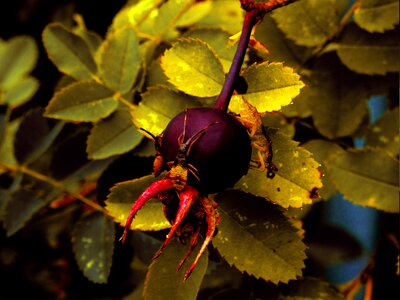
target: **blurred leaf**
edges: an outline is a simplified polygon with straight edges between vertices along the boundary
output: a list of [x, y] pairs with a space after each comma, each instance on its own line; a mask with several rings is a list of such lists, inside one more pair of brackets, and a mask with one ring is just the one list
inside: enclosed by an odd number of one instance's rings
[[[2, 162], [7, 163], [7, 164], [16, 166], [18, 163], [15, 157], [14, 142], [16, 133], [20, 125], [21, 121], [21, 119], [16, 119], [6, 124], [8, 125], [3, 127], [5, 127], [4, 137], [3, 140], [0, 144], [0, 162]], [[0, 168], [0, 173], [1, 171], [1, 166]]]
[[[118, 223], [122, 226], [125, 226], [126, 221], [133, 204], [144, 190], [152, 183], [157, 180], [151, 175], [120, 183], [119, 183], [113, 187], [106, 201], [106, 208], [110, 216], [114, 217], [114, 221]], [[136, 230], [159, 230], [169, 228], [170, 224], [164, 216], [161, 202], [157, 200], [151, 200], [140, 210], [131, 225], [131, 229]]]
[[38, 56], [38, 51], [36, 43], [32, 37], [26, 36], [17, 36], [4, 43], [0, 52], [0, 89], [6, 89], [11, 88], [17, 84], [21, 79], [32, 71], [36, 64]]
[[132, 87], [135, 81], [141, 67], [141, 58], [139, 54], [139, 43], [135, 32], [131, 27], [126, 27], [110, 34], [103, 43], [99, 51], [99, 72], [106, 85], [110, 88], [123, 94], [128, 92]]
[[37, 159], [41, 157], [52, 144], [60, 132], [64, 125], [64, 122], [57, 122], [52, 128], [49, 124], [49, 120], [43, 117], [43, 111], [38, 109], [31, 111], [23, 118], [15, 135], [14, 148], [16, 158], [20, 164], [28, 164], [33, 162]]
[[[210, 45], [213, 50], [214, 50], [223, 66], [224, 72], [227, 74], [232, 63], [233, 58], [237, 48], [232, 46], [228, 43], [229, 39], [229, 33], [220, 29], [209, 29], [195, 29], [185, 33], [184, 37], [188, 37], [202, 40], [203, 41]], [[210, 2], [199, 2], [202, 3], [212, 3]]]
[[162, 85], [167, 87], [174, 88], [174, 86], [168, 82], [168, 78], [164, 73], [163, 69], [161, 67], [160, 59], [156, 59], [158, 60], [153, 60], [148, 67], [146, 71], [146, 83], [147, 87], [153, 87], [158, 85]]
[[137, 108], [131, 111], [133, 123], [139, 128], [143, 128], [155, 135], [159, 135], [165, 128], [171, 119], [186, 108], [198, 106], [198, 103], [190, 96], [176, 92], [166, 87], [159, 86], [157, 87], [148, 89], [146, 93], [142, 94], [142, 100], [137, 107]]
[[82, 122], [95, 122], [110, 115], [118, 107], [118, 101], [113, 98], [113, 91], [98, 83], [93, 81], [81, 81], [69, 85], [54, 94], [47, 107], [45, 113], [46, 117]]
[[175, 26], [180, 27], [186, 27], [190, 25], [192, 25], [197, 22], [205, 16], [211, 11], [212, 6], [212, 2], [210, 1], [205, 1], [201, 2], [196, 2], [192, 5], [180, 16], [175, 25]]
[[287, 282], [300, 276], [304, 267], [305, 251], [306, 247], [302, 242], [298, 231], [284, 214], [281, 208], [258, 197], [238, 191], [230, 191], [218, 195], [216, 200], [219, 204], [218, 210], [221, 216], [221, 220], [218, 226], [218, 232], [213, 240], [213, 244], [230, 265], [234, 265], [241, 271], [274, 283]]
[[366, 147], [380, 148], [384, 149], [390, 153], [394, 157], [398, 156], [400, 149], [399, 124], [399, 109], [398, 107], [390, 111], [385, 112], [379, 120], [375, 124], [371, 126], [366, 135]]
[[313, 158], [311, 153], [305, 149], [301, 147], [297, 143], [278, 131], [274, 133], [269, 129], [269, 135], [272, 141], [273, 158], [272, 161], [278, 169], [274, 178], [272, 179], [267, 178], [264, 173], [257, 170], [250, 169], [247, 174], [236, 184], [236, 187], [246, 192], [250, 192], [258, 196], [264, 197], [286, 208], [290, 206], [293, 207], [300, 207], [306, 204], [311, 204], [313, 198], [317, 197], [316, 190], [322, 187], [321, 176], [321, 171], [318, 169], [319, 165]]
[[[208, 257], [207, 252], [203, 254], [193, 272], [187, 281], [183, 283], [184, 270], [177, 271], [176, 269], [180, 262], [187, 252], [189, 245], [184, 246], [173, 240], [165, 249], [160, 257], [153, 261], [147, 274], [143, 293], [144, 299], [154, 300], [171, 299], [177, 300], [196, 299], [202, 281], [207, 269], [208, 261]], [[193, 253], [197, 253], [199, 247], [197, 247]], [[190, 259], [186, 262], [189, 263]]]
[[398, 31], [396, 30], [387, 31], [383, 34], [371, 33], [364, 31], [355, 26], [348, 26], [335, 46], [338, 55], [341, 61], [350, 69], [356, 72], [369, 75], [378, 74], [383, 75], [389, 72], [399, 72], [400, 70], [399, 48], [398, 37]]
[[78, 25], [73, 28], [73, 33], [79, 36], [85, 41], [93, 55], [94, 56], [96, 55], [97, 51], [102, 43], [103, 41], [101, 37], [95, 32], [87, 30], [87, 29], [82, 16], [78, 14], [74, 14], [74, 19], [77, 24]]
[[225, 77], [222, 65], [215, 53], [205, 42], [195, 39], [181, 39], [175, 43], [171, 49], [167, 50], [161, 60], [161, 65], [170, 82], [176, 86], [180, 90], [190, 95], [201, 97], [209, 97], [218, 95], [224, 82]]
[[35, 94], [39, 87], [39, 83], [37, 79], [31, 76], [27, 76], [26, 78], [21, 78], [18, 82], [11, 86], [4, 92], [3, 101], [7, 104], [14, 108], [23, 104], [32, 98], [34, 94]]
[[305, 0], [291, 4], [274, 11], [272, 15], [278, 26], [290, 39], [294, 40], [296, 44], [308, 47], [321, 46], [334, 34], [339, 22], [339, 17], [335, 8], [335, 0]]
[[130, 113], [125, 109], [119, 109], [107, 118], [102, 120], [98, 123], [95, 124], [87, 140], [87, 152], [90, 159], [103, 159], [115, 155], [125, 153], [131, 150], [140, 143], [143, 137], [142, 133], [139, 132], [132, 123]]
[[91, 212], [80, 219], [76, 224], [72, 233], [73, 250], [79, 267], [88, 279], [96, 283], [106, 283], [109, 275], [112, 263], [112, 259], [114, 248], [115, 228], [113, 222], [103, 214], [99, 212]]
[[324, 199], [328, 199], [338, 191], [331, 181], [327, 169], [326, 171], [325, 162], [331, 154], [332, 155], [337, 152], [345, 152], [340, 146], [333, 142], [322, 140], [315, 139], [308, 142], [302, 145], [305, 148], [312, 153], [316, 161], [322, 164], [321, 169], [324, 175], [322, 178], [323, 187], [319, 191], [320, 196]]
[[370, 32], [383, 32], [386, 30], [394, 29], [396, 24], [399, 24], [399, 2], [396, 0], [361, 0], [359, 9], [356, 10], [354, 14], [354, 20], [358, 26]]
[[54, 23], [47, 25], [43, 32], [42, 39], [50, 60], [55, 64], [60, 71], [73, 77], [78, 80], [90, 80], [97, 72], [97, 67], [91, 52], [85, 41], [81, 37], [59, 24]]
[[[248, 85], [248, 88], [246, 93], [242, 95], [251, 105], [255, 106], [259, 113], [277, 111], [283, 106], [290, 104], [294, 98], [300, 93], [300, 90], [304, 85], [298, 74], [294, 73], [292, 68], [284, 67], [282, 63], [271, 63], [266, 62], [259, 64], [254, 64], [243, 71], [242, 75], [245, 79]], [[236, 99], [237, 96], [233, 96], [229, 109], [234, 112], [238, 111], [235, 105]]]
[[332, 285], [326, 282], [316, 278], [306, 277], [299, 279], [290, 281], [286, 290], [285, 295], [279, 299], [286, 300], [345, 300], [345, 296], [338, 290]]
[[293, 122], [289, 123], [287, 119], [281, 114], [277, 113], [278, 114], [267, 114], [263, 116], [262, 117], [262, 122], [265, 127], [269, 127], [279, 129], [281, 134], [282, 133], [291, 138], [294, 136], [295, 132], [295, 127]]
[[389, 212], [395, 213], [399, 211], [399, 163], [385, 152], [384, 151], [365, 151], [339, 152], [335, 155], [331, 156], [326, 163], [326, 166], [330, 176], [335, 185], [344, 196], [348, 200], [356, 204], [367, 206]]

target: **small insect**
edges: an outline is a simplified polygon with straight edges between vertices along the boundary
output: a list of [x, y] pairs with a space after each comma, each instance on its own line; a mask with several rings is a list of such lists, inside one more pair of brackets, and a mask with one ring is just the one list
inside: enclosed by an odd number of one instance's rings
[[160, 151], [161, 149], [161, 144], [163, 133], [159, 134], [161, 135], [156, 136], [150, 132], [143, 128], [140, 128], [140, 131], [141, 130], [148, 134], [150, 137], [154, 142], [156, 153], [155, 158], [153, 164], [153, 172], [156, 177], [161, 173], [163, 162], [163, 158]]

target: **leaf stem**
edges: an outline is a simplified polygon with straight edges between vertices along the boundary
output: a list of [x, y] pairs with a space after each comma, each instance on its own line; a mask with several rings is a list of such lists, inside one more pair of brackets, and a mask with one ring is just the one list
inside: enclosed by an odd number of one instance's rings
[[43, 174], [29, 168], [23, 165], [17, 166], [2, 162], [0, 162], [0, 166], [1, 166], [10, 171], [14, 173], [22, 173], [34, 178], [40, 181], [45, 182], [58, 189], [70, 195], [91, 207], [96, 210], [106, 214], [106, 210], [101, 206], [97, 203], [79, 194], [69, 191], [67, 187], [65, 187], [62, 183], [51, 178]]

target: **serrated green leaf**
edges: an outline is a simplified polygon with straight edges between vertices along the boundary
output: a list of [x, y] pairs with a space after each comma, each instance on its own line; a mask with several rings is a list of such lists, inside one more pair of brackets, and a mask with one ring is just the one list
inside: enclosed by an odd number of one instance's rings
[[331, 181], [326, 169], [325, 165], [325, 161], [332, 155], [337, 152], [344, 151], [342, 148], [335, 143], [329, 141], [321, 140], [312, 140], [302, 145], [302, 146], [312, 153], [316, 161], [322, 164], [321, 169], [323, 174], [322, 181], [323, 185], [319, 192], [320, 196], [324, 199], [328, 199], [338, 191]]
[[151, 62], [146, 72], [146, 85], [149, 87], [154, 87], [158, 85], [162, 85], [166, 87], [174, 88], [174, 86], [168, 82], [168, 78], [164, 73], [163, 69], [161, 68], [160, 59], [158, 59]]
[[93, 127], [87, 141], [87, 152], [90, 159], [103, 159], [115, 155], [125, 153], [131, 150], [141, 142], [143, 136], [132, 123], [129, 111], [123, 109], [119, 109], [107, 118], [102, 120]]
[[287, 282], [301, 275], [304, 267], [305, 251], [306, 247], [301, 240], [300, 234], [284, 214], [281, 208], [258, 197], [238, 191], [230, 191], [218, 195], [216, 199], [219, 204], [218, 210], [221, 216], [221, 220], [218, 226], [218, 232], [213, 240], [213, 244], [230, 265], [235, 265], [240, 271], [249, 273], [257, 278], [262, 278], [274, 283]]
[[8, 89], [17, 84], [21, 79], [32, 71], [36, 64], [38, 56], [38, 51], [36, 43], [32, 37], [26, 36], [17, 36], [4, 43], [0, 52], [0, 87], [3, 89]]
[[290, 281], [284, 296], [281, 296], [280, 300], [344, 300], [345, 296], [338, 290], [332, 285], [327, 282], [321, 280], [316, 278], [304, 277], [304, 278], [297, 280]]
[[[207, 253], [203, 254], [193, 272], [186, 282], [182, 281], [185, 273], [184, 270], [177, 271], [176, 269], [180, 262], [187, 252], [189, 245], [184, 246], [173, 240], [165, 249], [160, 257], [153, 261], [150, 266], [147, 274], [143, 293], [144, 299], [153, 300], [171, 299], [178, 300], [196, 299], [203, 278], [206, 272], [208, 263], [208, 258]], [[199, 246], [192, 252], [197, 253]], [[189, 266], [190, 259], [186, 262]]]
[[135, 32], [130, 26], [109, 34], [99, 50], [99, 73], [105, 84], [110, 88], [123, 94], [128, 92], [132, 87], [135, 81], [141, 67], [141, 58], [139, 54], [139, 43]]
[[78, 14], [74, 14], [74, 19], [77, 24], [78, 25], [73, 28], [73, 33], [77, 34], [79, 36], [85, 41], [93, 55], [95, 57], [96, 53], [103, 41], [102, 37], [98, 34], [95, 32], [91, 31], [87, 29], [84, 21], [82, 16]]
[[69, 85], [57, 92], [56, 92], [46, 108], [45, 115], [48, 117], [72, 121], [85, 122], [94, 122], [106, 117], [112, 113], [118, 107], [118, 101], [112, 97], [114, 92], [99, 83], [92, 81], [81, 81]]
[[76, 224], [72, 233], [72, 241], [75, 258], [79, 267], [88, 279], [96, 283], [106, 283], [109, 275], [112, 263], [112, 259], [114, 248], [115, 230], [114, 223], [102, 213], [98, 212], [92, 212], [83, 216]]
[[248, 88], [245, 94], [238, 96], [233, 96], [229, 108], [232, 112], [237, 112], [236, 104], [237, 98], [243, 96], [251, 105], [255, 106], [260, 113], [269, 112], [280, 110], [282, 106], [290, 104], [294, 98], [300, 93], [300, 90], [304, 85], [298, 74], [294, 73], [292, 68], [284, 67], [282, 63], [271, 63], [266, 62], [259, 64], [254, 64], [243, 71], [242, 75], [248, 84]]
[[[223, 66], [224, 72], [228, 74], [234, 56], [237, 48], [233, 46], [228, 43], [229, 39], [229, 33], [220, 29], [195, 29], [186, 33], [184, 36], [192, 38], [199, 39], [205, 42], [210, 45], [217, 55]], [[212, 3], [210, 2], [202, 2], [205, 3]]]
[[366, 135], [366, 146], [368, 147], [385, 149], [387, 151], [394, 157], [399, 155], [400, 149], [399, 124], [399, 107], [386, 112], [382, 116], [375, 124], [370, 127]]
[[399, 72], [400, 70], [399, 47], [397, 30], [390, 30], [382, 34], [374, 33], [369, 33], [360, 29], [355, 26], [348, 26], [341, 37], [341, 38], [335, 46], [337, 54], [342, 62], [350, 69], [356, 72], [364, 74], [372, 75], [376, 74], [383, 75], [389, 72]]
[[354, 14], [354, 20], [358, 26], [370, 32], [384, 32], [385, 30], [389, 30], [394, 29], [396, 24], [399, 24], [399, 2], [396, 0], [388, 0], [384, 1], [380, 0], [361, 0], [359, 9], [356, 10]]
[[266, 177], [265, 173], [255, 170], [250, 169], [248, 173], [235, 185], [236, 188], [264, 197], [286, 208], [290, 206], [293, 207], [301, 207], [305, 204], [311, 204], [315, 194], [316, 190], [322, 187], [321, 176], [321, 171], [318, 169], [319, 165], [313, 158], [311, 153], [305, 149], [301, 147], [297, 143], [278, 131], [274, 133], [270, 129], [269, 134], [272, 141], [273, 159], [272, 161], [278, 169], [274, 178], [270, 179]]
[[[147, 176], [129, 181], [119, 183], [113, 187], [106, 201], [106, 208], [110, 216], [114, 217], [114, 221], [118, 223], [122, 226], [125, 226], [126, 221], [133, 204], [144, 190], [157, 179], [152, 175]], [[131, 229], [138, 230], [159, 230], [169, 228], [170, 224], [164, 216], [161, 202], [157, 200], [151, 200], [140, 210], [131, 225]]]
[[142, 94], [142, 100], [137, 107], [137, 108], [131, 111], [133, 123], [139, 128], [143, 128], [155, 135], [159, 135], [165, 128], [171, 119], [186, 108], [194, 107], [198, 106], [197, 101], [191, 97], [174, 91], [165, 87], [159, 86], [154, 88], [150, 88], [146, 93]]
[[335, 9], [335, 4], [336, 0], [305, 0], [291, 4], [274, 11], [272, 15], [279, 27], [287, 36], [289, 38], [295, 41], [295, 43], [302, 46], [311, 47], [323, 45], [328, 38], [334, 33], [339, 23], [339, 17]]
[[340, 152], [330, 157], [326, 163], [326, 167], [333, 182], [337, 188], [344, 196], [348, 200], [359, 205], [371, 207], [385, 211], [395, 213], [399, 211], [399, 162], [391, 157], [385, 152], [376, 150], [370, 151], [358, 151]]
[[218, 59], [216, 55], [206, 43], [202, 41], [194, 39], [181, 39], [175, 43], [171, 49], [167, 50], [161, 60], [161, 65], [170, 82], [180, 90], [190, 95], [201, 97], [209, 97], [218, 95], [221, 89], [225, 79], [223, 68], [221, 63]]
[[23, 104], [32, 98], [34, 94], [35, 94], [39, 87], [39, 81], [35, 78], [31, 76], [27, 76], [29, 77], [21, 78], [18, 82], [11, 86], [4, 92], [3, 99], [4, 102], [14, 108]]
[[42, 36], [43, 42], [50, 60], [56, 65], [59, 70], [67, 75], [69, 75], [78, 80], [90, 80], [97, 72], [97, 66], [90, 50], [85, 41], [80, 37], [60, 24], [54, 23], [47, 26], [44, 30]]

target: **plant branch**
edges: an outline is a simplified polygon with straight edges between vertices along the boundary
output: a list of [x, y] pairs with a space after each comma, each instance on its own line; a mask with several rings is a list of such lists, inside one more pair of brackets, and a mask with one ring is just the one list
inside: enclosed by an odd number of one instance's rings
[[253, 27], [262, 19], [264, 15], [271, 12], [275, 9], [284, 6], [299, 0], [272, 0], [265, 3], [255, 3], [254, 0], [240, 0], [241, 6], [246, 12], [239, 42], [238, 41], [238, 46], [229, 71], [226, 78], [220, 94], [217, 99], [214, 105], [214, 108], [227, 111], [231, 97], [233, 93], [235, 81], [240, 72], [244, 59]]

